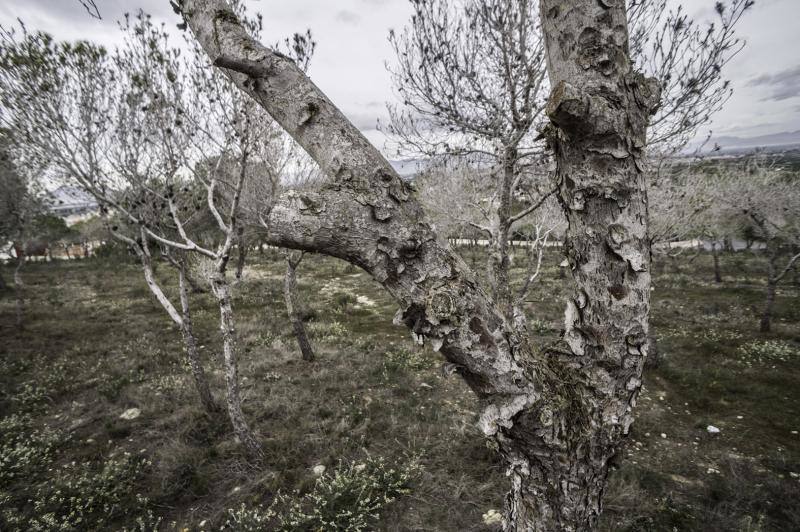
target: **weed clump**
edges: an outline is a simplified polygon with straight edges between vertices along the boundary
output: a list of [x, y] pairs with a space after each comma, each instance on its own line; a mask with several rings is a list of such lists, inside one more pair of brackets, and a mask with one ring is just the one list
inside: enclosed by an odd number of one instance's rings
[[[91, 463], [68, 463], [54, 471], [49, 481], [40, 484], [28, 494], [27, 508], [19, 509], [12, 506], [3, 511], [2, 519], [9, 530], [29, 530], [33, 531], [98, 529], [109, 525], [126, 514], [125, 508], [129, 505], [136, 482], [151, 463], [144, 458], [125, 453], [118, 457], [110, 456], [99, 469], [94, 469]], [[159, 521], [148, 508], [149, 500], [137, 493], [136, 498], [138, 513], [135, 529], [154, 529]]]
[[353, 532], [368, 530], [370, 524], [379, 518], [381, 510], [401, 496], [410, 493], [410, 484], [421, 468], [414, 460], [400, 467], [387, 464], [383, 458], [371, 458], [362, 463], [339, 464], [332, 474], [321, 474], [311, 491], [303, 495], [296, 493], [291, 496], [279, 494], [271, 505], [265, 509], [261, 506], [250, 508], [244, 505], [236, 509], [229, 509], [228, 518], [222, 529], [246, 532], [270, 529], [282, 532], [296, 532], [314, 530]]
[[0, 487], [4, 486], [16, 479], [23, 478], [39, 471], [52, 461], [55, 449], [59, 442], [64, 441], [64, 435], [60, 432], [47, 427], [40, 429], [35, 428], [32, 419], [29, 415], [19, 415], [15, 414], [0, 420]]
[[798, 349], [787, 342], [775, 340], [768, 340], [760, 341], [757, 340], [746, 343], [738, 348], [737, 353], [741, 362], [748, 367], [759, 365], [771, 364], [777, 362], [788, 362], [792, 359], [798, 356]]
[[427, 370], [433, 368], [437, 363], [436, 359], [428, 354], [422, 349], [418, 349], [401, 347], [387, 352], [385, 356], [385, 367], [390, 370], [397, 370], [401, 369], [414, 371]]

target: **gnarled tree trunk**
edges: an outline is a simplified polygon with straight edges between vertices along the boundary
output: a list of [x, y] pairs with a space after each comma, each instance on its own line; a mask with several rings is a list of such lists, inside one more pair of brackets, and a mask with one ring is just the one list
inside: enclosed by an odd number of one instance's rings
[[547, 111], [553, 123], [548, 133], [558, 166], [559, 198], [570, 222], [566, 247], [575, 284], [573, 296], [567, 304], [564, 342], [545, 351], [535, 350], [526, 332], [510, 325], [494, 300], [488, 296], [466, 264], [447, 246], [442, 246], [408, 187], [391, 166], [293, 62], [251, 40], [224, 0], [183, 0], [183, 13], [195, 36], [214, 62], [269, 112], [316, 161], [331, 181], [315, 192], [290, 191], [280, 196], [269, 213], [267, 242], [274, 245], [323, 253], [349, 261], [370, 273], [400, 304], [396, 319], [439, 350], [482, 401], [479, 427], [505, 458], [512, 483], [505, 514], [506, 530], [587, 530], [597, 523], [609, 464], [631, 423], [647, 347], [650, 276], [643, 152], [647, 121], [658, 97], [654, 85], [630, 69], [624, 2], [585, 0], [541, 0], [543, 26], [548, 48], [548, 68], [554, 89]]
[[288, 315], [293, 327], [294, 332], [303, 360], [308, 361], [314, 361], [315, 355], [302, 319], [298, 311], [296, 277], [296, 270], [303, 257], [302, 253], [290, 253], [285, 256], [287, 267], [284, 280], [284, 297]]

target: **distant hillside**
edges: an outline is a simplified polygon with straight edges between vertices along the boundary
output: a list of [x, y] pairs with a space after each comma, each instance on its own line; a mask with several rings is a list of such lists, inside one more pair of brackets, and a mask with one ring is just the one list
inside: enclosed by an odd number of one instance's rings
[[[709, 151], [713, 149], [715, 145], [719, 146], [722, 152], [738, 151], [759, 148], [788, 148], [800, 146], [800, 130], [789, 132], [782, 132], [766, 135], [751, 137], [725, 136], [714, 137], [703, 147], [703, 151]], [[697, 144], [688, 146], [690, 150], [697, 148]]]

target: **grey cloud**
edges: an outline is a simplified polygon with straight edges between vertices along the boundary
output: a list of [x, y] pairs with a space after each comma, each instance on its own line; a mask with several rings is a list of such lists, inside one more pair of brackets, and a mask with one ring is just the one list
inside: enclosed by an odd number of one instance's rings
[[[150, 14], [159, 18], [166, 18], [174, 15], [168, 1], [164, 0], [140, 0], [134, 3], [127, 0], [94, 0], [97, 6], [101, 16], [105, 20], [114, 20], [121, 17], [124, 12], [134, 12], [140, 8]], [[80, 24], [91, 22], [92, 18], [78, 0], [30, 0], [24, 4], [26, 9], [37, 9], [51, 17]]]
[[769, 100], [779, 101], [800, 96], [800, 65], [771, 74], [765, 74], [752, 79], [747, 86], [760, 87], [768, 87], [770, 94], [766, 95], [761, 98], [762, 101]]
[[360, 16], [357, 14], [347, 10], [340, 10], [336, 15], [336, 20], [344, 23], [351, 24], [357, 24], [360, 20]]

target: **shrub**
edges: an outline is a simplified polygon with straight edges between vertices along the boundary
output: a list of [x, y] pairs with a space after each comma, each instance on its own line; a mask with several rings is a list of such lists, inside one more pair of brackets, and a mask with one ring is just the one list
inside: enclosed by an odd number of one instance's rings
[[270, 507], [265, 509], [261, 506], [249, 509], [243, 505], [235, 510], [229, 510], [229, 517], [223, 526], [223, 530], [249, 531], [274, 530], [286, 532], [315, 531], [319, 530], [349, 532], [356, 532], [369, 529], [369, 525], [378, 518], [381, 510], [400, 496], [410, 493], [409, 485], [420, 469], [415, 460], [401, 467], [388, 465], [383, 458], [370, 458], [363, 463], [344, 465], [340, 463], [332, 474], [321, 474], [310, 493], [303, 495], [297, 493], [293, 496], [279, 495]]
[[57, 444], [65, 438], [61, 432], [48, 428], [40, 429], [33, 429], [31, 416], [15, 414], [0, 420], [0, 486], [4, 486], [15, 479], [26, 477], [36, 472], [51, 462]]
[[338, 340], [347, 336], [349, 331], [338, 321], [334, 321], [329, 323], [321, 322], [312, 322], [309, 327], [309, 330], [315, 340], [322, 342], [330, 342]]
[[342, 312], [346, 312], [350, 306], [354, 305], [357, 301], [357, 298], [349, 292], [335, 292], [333, 295], [334, 303], [337, 309]]
[[747, 366], [769, 364], [777, 362], [787, 362], [798, 355], [798, 349], [792, 345], [786, 342], [775, 340], [766, 340], [762, 341], [751, 341], [739, 347], [737, 353], [741, 362]]
[[[151, 463], [144, 458], [125, 453], [118, 457], [112, 456], [104, 462], [99, 470], [94, 470], [91, 463], [70, 463], [58, 470], [48, 483], [40, 485], [33, 499], [34, 515], [27, 524], [27, 530], [71, 530], [102, 529], [125, 514], [124, 504], [131, 499], [135, 483]], [[146, 498], [136, 494], [136, 502], [141, 514], [137, 520], [144, 526], [153, 521], [152, 514], [145, 508], [149, 502]]]
[[437, 360], [420, 348], [418, 349], [399, 348], [394, 350], [387, 352], [385, 356], [385, 364], [386, 368], [392, 370], [403, 369], [416, 371], [430, 369], [436, 365]]

